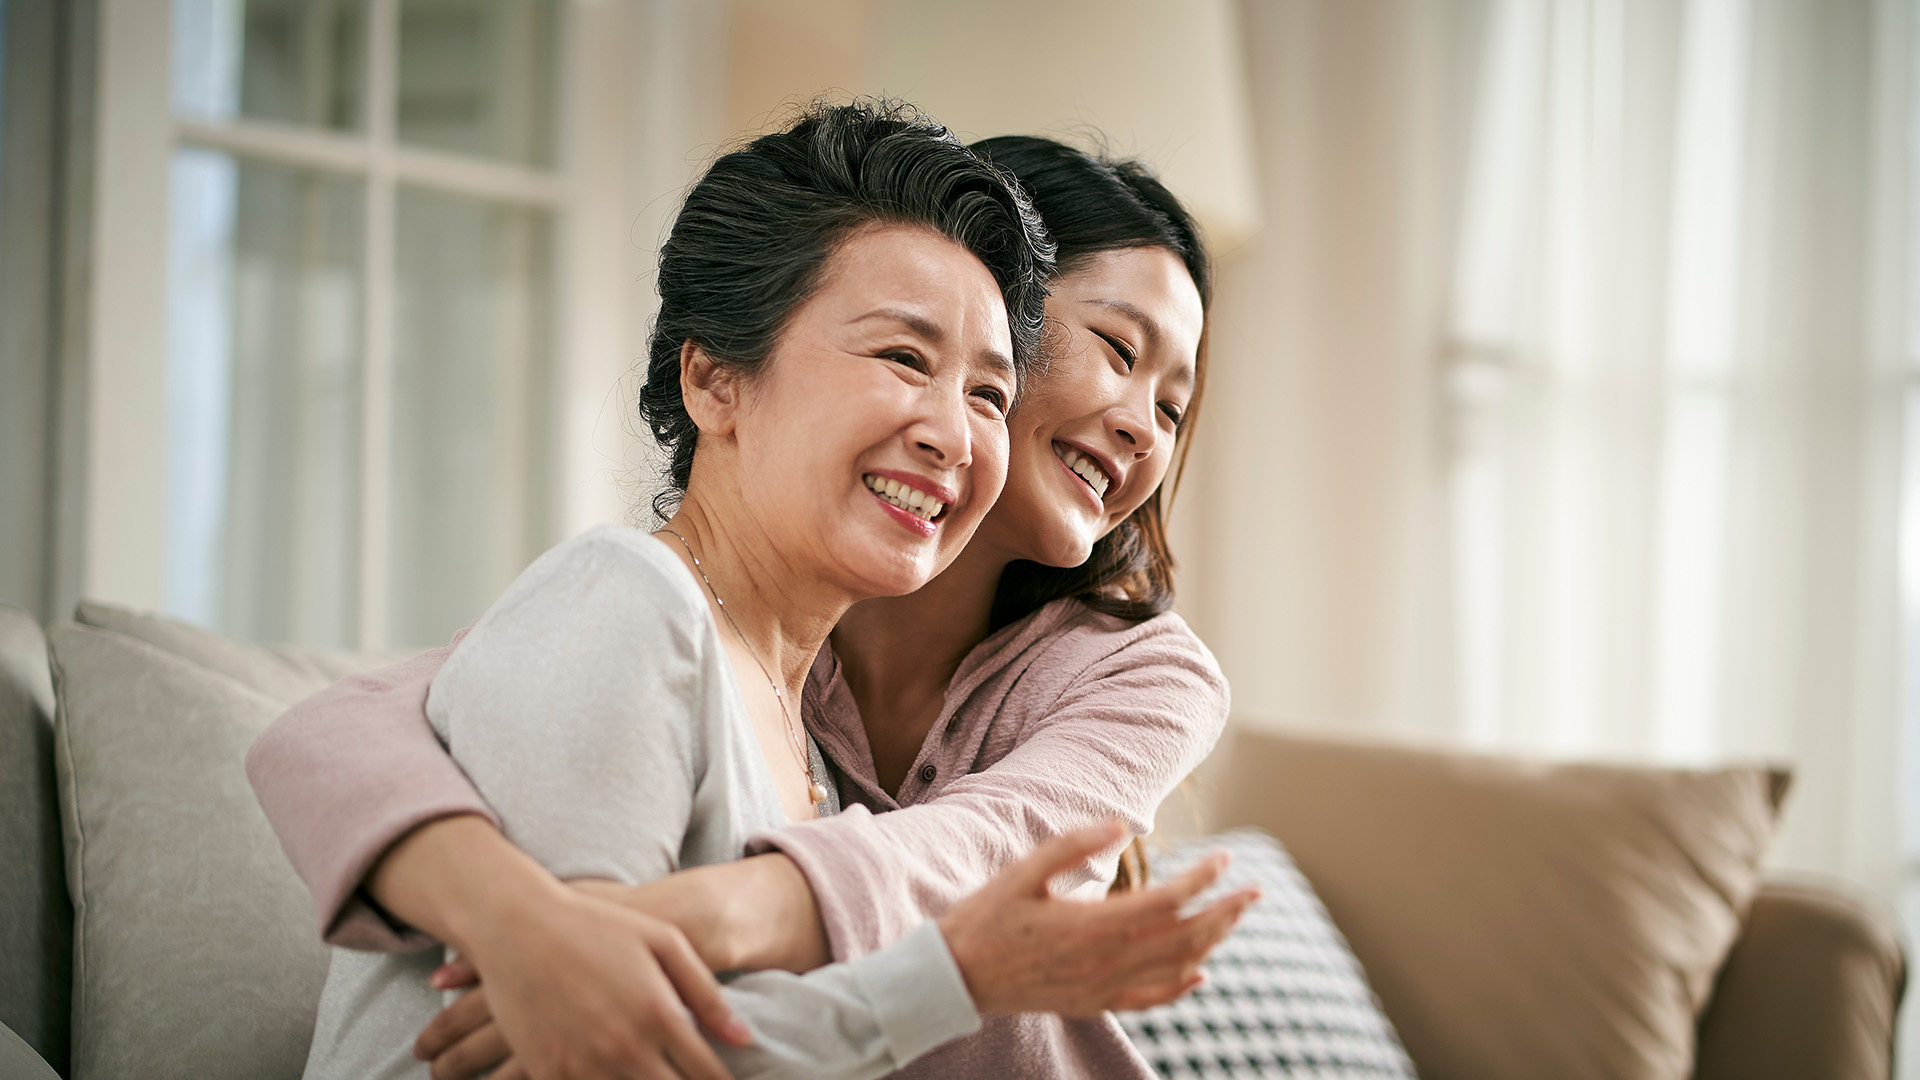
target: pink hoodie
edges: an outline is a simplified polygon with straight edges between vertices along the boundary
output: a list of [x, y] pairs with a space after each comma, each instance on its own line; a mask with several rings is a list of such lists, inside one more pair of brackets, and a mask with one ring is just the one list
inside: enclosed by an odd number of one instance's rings
[[[810, 676], [803, 705], [806, 723], [836, 775], [844, 812], [753, 837], [750, 851], [784, 851], [802, 869], [815, 893], [836, 960], [867, 954], [945, 909], [1041, 841], [1084, 825], [1118, 817], [1145, 835], [1159, 803], [1210, 751], [1225, 724], [1229, 690], [1210, 652], [1175, 614], [1134, 624], [1061, 599], [991, 636], [965, 658], [948, 688], [944, 706], [897, 794], [880, 788], [860, 716], [831, 650], [822, 650]], [[313, 893], [323, 934], [331, 944], [392, 951], [425, 944], [420, 934], [387, 923], [358, 890], [362, 878], [389, 847], [420, 823], [458, 813], [492, 814], [434, 737], [425, 715], [426, 688], [461, 636], [452, 644], [382, 671], [348, 678], [295, 706], [260, 737], [248, 755], [248, 776], [290, 859]], [[1112, 1016], [1071, 1021], [1047, 1013], [986, 1017], [982, 1029], [917, 1059], [896, 1076], [1152, 1077]], [[1097, 898], [1115, 873], [1112, 857], [1090, 862], [1059, 883]]]

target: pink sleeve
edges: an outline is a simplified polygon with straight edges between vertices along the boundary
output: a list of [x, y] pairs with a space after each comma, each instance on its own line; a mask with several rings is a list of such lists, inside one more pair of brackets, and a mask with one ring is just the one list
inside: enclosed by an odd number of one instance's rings
[[440, 818], [471, 812], [499, 822], [433, 732], [424, 709], [431, 680], [466, 633], [463, 629], [449, 645], [381, 670], [347, 677], [293, 706], [256, 739], [247, 756], [247, 772], [258, 799], [288, 858], [311, 891], [323, 939], [330, 944], [376, 951], [402, 951], [432, 944], [424, 934], [389, 920], [361, 888], [363, 878], [390, 847], [419, 825]]
[[[835, 817], [800, 823], [754, 837], [752, 851], [778, 850], [796, 861], [815, 892], [835, 960], [845, 960], [876, 950], [944, 910], [1049, 837], [1110, 819], [1124, 820], [1135, 836], [1148, 833], [1158, 804], [1210, 751], [1225, 726], [1228, 686], [1205, 647], [1177, 620], [1090, 663], [1045, 714], [1027, 720], [1016, 748], [988, 768], [954, 780], [931, 800], [876, 816], [858, 805]], [[1109, 852], [1059, 880], [1067, 889], [1103, 890], [1114, 874], [1115, 854]]]

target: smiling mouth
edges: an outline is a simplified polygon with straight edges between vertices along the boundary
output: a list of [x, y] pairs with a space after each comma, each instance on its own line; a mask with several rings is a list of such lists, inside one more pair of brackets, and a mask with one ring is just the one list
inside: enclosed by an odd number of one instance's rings
[[1112, 480], [1095, 460], [1071, 446], [1054, 441], [1052, 448], [1057, 457], [1066, 465], [1068, 469], [1089, 487], [1102, 502]]
[[940, 520], [948, 509], [948, 505], [921, 491], [898, 481], [867, 473], [862, 479], [866, 486], [884, 501], [924, 521], [933, 522]]

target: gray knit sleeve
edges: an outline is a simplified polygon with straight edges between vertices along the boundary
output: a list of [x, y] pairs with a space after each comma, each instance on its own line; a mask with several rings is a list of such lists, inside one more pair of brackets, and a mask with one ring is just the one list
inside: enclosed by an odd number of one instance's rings
[[[689, 836], [737, 811], [739, 760], [724, 765], [727, 711], [715, 705], [728, 691], [729, 671], [709, 633], [703, 599], [656, 541], [634, 531], [602, 526], [561, 545], [537, 560], [475, 626], [431, 683], [428, 717], [494, 811], [508, 837], [557, 875], [641, 883], [677, 870]], [[878, 1077], [946, 1040], [978, 1028], [979, 1017], [937, 925], [929, 923], [883, 950], [803, 975], [759, 971], [730, 981], [725, 996], [755, 1034], [755, 1045], [744, 1050], [715, 1044], [737, 1076], [766, 1079]]]

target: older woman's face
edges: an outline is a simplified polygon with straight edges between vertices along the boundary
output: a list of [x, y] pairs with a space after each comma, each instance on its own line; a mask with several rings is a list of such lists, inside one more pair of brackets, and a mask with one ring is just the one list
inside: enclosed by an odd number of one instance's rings
[[862, 596], [897, 595], [919, 588], [954, 559], [999, 495], [1007, 473], [1006, 411], [1016, 388], [1005, 300], [987, 268], [965, 248], [929, 229], [890, 225], [860, 230], [829, 258], [819, 290], [793, 313], [761, 374], [744, 385], [735, 435], [738, 486], [748, 508], [797, 564]]
[[1092, 256], [1053, 282], [1047, 304], [1050, 364], [1045, 374], [1033, 379], [1010, 421], [1010, 461], [1005, 489], [982, 531], [1011, 555], [1053, 566], [1075, 566], [1086, 560], [1094, 543], [1144, 503], [1163, 480], [1171, 462], [1181, 420], [1193, 393], [1205, 309], [1183, 260], [1163, 247], [1113, 250]]

